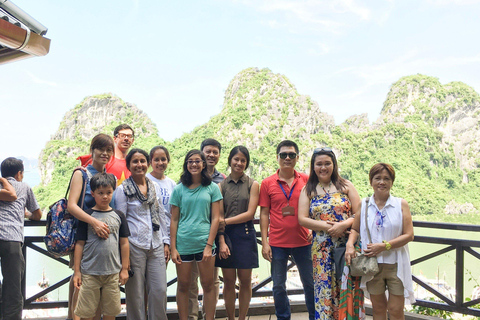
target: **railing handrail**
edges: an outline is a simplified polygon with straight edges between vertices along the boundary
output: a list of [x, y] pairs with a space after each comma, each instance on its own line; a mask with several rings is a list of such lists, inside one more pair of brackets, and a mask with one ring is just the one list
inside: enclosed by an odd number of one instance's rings
[[[463, 292], [464, 284], [464, 253], [467, 252], [475, 258], [480, 260], [480, 253], [471, 248], [480, 248], [480, 241], [467, 239], [433, 237], [429, 236], [415, 236], [414, 242], [431, 243], [449, 246], [440, 250], [423, 256], [411, 262], [414, 265], [440, 255], [449, 251], [456, 251], [456, 273], [455, 286], [456, 292], [455, 301], [450, 300], [435, 289], [415, 276], [413, 276], [413, 280], [418, 284], [442, 300], [442, 302], [429, 301], [425, 300], [417, 300], [416, 305], [437, 309], [462, 313], [476, 316], [480, 316], [480, 309], [471, 308], [475, 304], [480, 303], [480, 299], [468, 302], [464, 301], [464, 296]], [[434, 229], [453, 230], [475, 232], [480, 232], [480, 225], [474, 225], [418, 221], [413, 221], [414, 227]], [[41, 302], [30, 302], [34, 297], [25, 297], [28, 302], [24, 309], [33, 309], [65, 307], [67, 301]], [[45, 249], [39, 247], [33, 242], [43, 242], [43, 236], [26, 236], [25, 241], [24, 253], [25, 255], [27, 246], [36, 251], [47, 255], [51, 258], [48, 254]], [[260, 282], [261, 286], [259, 285], [253, 287], [253, 296], [272, 296], [272, 291], [257, 291], [272, 280], [270, 276]], [[39, 227], [47, 225], [45, 220], [38, 221], [25, 221], [25, 227]], [[301, 294], [303, 290], [295, 289], [289, 289], [287, 294]], [[261, 244], [260, 234], [257, 230], [257, 243]], [[175, 301], [175, 296], [168, 296], [168, 302]], [[169, 286], [176, 282], [176, 277], [168, 282]], [[259, 225], [259, 219], [255, 219], [254, 223]], [[58, 283], [53, 285], [57, 287], [63, 285]], [[66, 284], [66, 278], [60, 281]], [[60, 260], [65, 264], [64, 259], [55, 259]]]
[[416, 227], [420, 227], [437, 229], [456, 230], [461, 231], [465, 231], [480, 232], [480, 225], [468, 224], [459, 224], [451, 223], [437, 222], [417, 221], [413, 221], [413, 226]]
[[[416, 227], [426, 228], [441, 229], [452, 230], [465, 231], [480, 232], [480, 225], [472, 224], [461, 224], [451, 223], [437, 222], [419, 221], [413, 220], [413, 226]], [[25, 220], [24, 225], [29, 227], [40, 226], [46, 226], [46, 220], [40, 220], [36, 221], [32, 220]], [[259, 224], [259, 219], [253, 219], [254, 224]]]

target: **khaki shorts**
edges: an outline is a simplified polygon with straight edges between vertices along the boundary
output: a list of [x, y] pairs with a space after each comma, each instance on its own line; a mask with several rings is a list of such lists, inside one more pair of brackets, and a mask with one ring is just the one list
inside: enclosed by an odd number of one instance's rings
[[373, 279], [367, 282], [366, 284], [368, 292], [373, 295], [377, 295], [384, 294], [387, 288], [390, 294], [404, 296], [404, 288], [403, 284], [401, 280], [397, 275], [397, 264], [389, 264], [379, 263], [379, 273], [376, 274]]
[[99, 303], [102, 308], [103, 314], [109, 316], [117, 316], [121, 311], [121, 304], [119, 282], [119, 274], [118, 273], [111, 275], [90, 275], [82, 274], [82, 284], [79, 293], [78, 302], [74, 312], [76, 315], [82, 318], [91, 318], [95, 316]]

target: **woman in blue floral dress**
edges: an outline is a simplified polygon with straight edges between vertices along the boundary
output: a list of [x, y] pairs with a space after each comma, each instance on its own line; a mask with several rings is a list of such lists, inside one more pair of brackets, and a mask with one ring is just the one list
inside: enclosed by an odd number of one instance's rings
[[[312, 260], [313, 260], [315, 296], [315, 319], [358, 319], [364, 317], [363, 304], [363, 293], [355, 285], [358, 280], [348, 275], [348, 268], [335, 271], [333, 255], [335, 247], [344, 247], [348, 239], [348, 229], [352, 226], [354, 214], [360, 209], [360, 199], [357, 191], [351, 182], [341, 177], [338, 173], [338, 166], [335, 155], [331, 148], [319, 148], [314, 150], [311, 161], [310, 177], [300, 196], [298, 218], [301, 225], [313, 230]], [[336, 275], [339, 271], [343, 275]]]

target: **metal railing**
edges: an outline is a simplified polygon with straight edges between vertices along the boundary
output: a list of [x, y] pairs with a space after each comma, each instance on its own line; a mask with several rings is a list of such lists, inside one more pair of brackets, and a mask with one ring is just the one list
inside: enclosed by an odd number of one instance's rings
[[[436, 244], [445, 246], [444, 248], [411, 261], [412, 266], [447, 253], [451, 251], [455, 251], [455, 296], [454, 301], [447, 297], [432, 286], [426, 283], [413, 274], [413, 281], [433, 294], [441, 301], [422, 300], [418, 299], [415, 305], [442, 310], [480, 317], [480, 298], [470, 301], [466, 301], [464, 294], [465, 280], [465, 253], [471, 254], [479, 263], [474, 271], [480, 274], [480, 253], [472, 248], [480, 248], [480, 241], [461, 239], [444, 238], [427, 236], [415, 236], [414, 242]], [[426, 222], [413, 221], [414, 227], [419, 227], [433, 229], [455, 230], [459, 231], [476, 232], [480, 232], [480, 225], [474, 225]]]
[[[412, 280], [423, 288], [437, 297], [439, 301], [421, 300], [417, 300], [416, 305], [436, 309], [462, 313], [467, 315], [480, 316], [480, 309], [476, 305], [480, 304], [480, 298], [470, 301], [466, 301], [464, 296], [465, 276], [465, 253], [472, 255], [477, 261], [480, 260], [480, 253], [474, 249], [480, 248], [480, 241], [461, 239], [443, 238], [428, 236], [415, 236], [414, 242], [444, 245], [445, 247], [432, 253], [426, 254], [412, 261], [411, 264], [413, 266], [451, 251], [455, 251], [455, 299], [451, 299], [440, 292], [437, 289], [423, 281], [414, 275]], [[25, 298], [24, 309], [36, 309], [65, 308], [69, 305], [67, 301], [35, 301], [39, 298], [63, 286], [68, 284], [71, 276], [68, 276], [63, 279], [51, 285], [47, 288], [32, 296]], [[39, 236], [26, 236], [23, 251], [26, 263], [28, 264], [27, 247], [37, 252], [68, 266], [69, 261], [63, 258], [53, 258], [43, 247], [43, 237]], [[456, 230], [472, 232], [480, 232], [480, 226], [443, 223], [424, 222], [414, 221], [414, 227], [436, 229]], [[260, 290], [272, 281], [271, 277], [267, 277], [252, 287], [252, 297], [272, 297], [272, 290]], [[45, 226], [45, 221], [25, 221], [25, 227], [34, 227]], [[287, 289], [288, 295], [299, 294], [303, 294], [303, 289]], [[178, 280], [174, 278], [168, 281], [167, 286], [171, 286]], [[24, 298], [26, 293], [25, 277], [22, 285]], [[172, 302], [176, 301], [176, 296], [168, 296], [168, 302]], [[475, 268], [474, 272], [479, 273], [473, 276], [479, 277], [480, 272], [480, 268]], [[261, 245], [260, 235], [257, 231], [257, 242]], [[291, 260], [288, 267], [290, 270], [295, 264]], [[42, 247], [37, 244], [42, 242]], [[258, 225], [258, 219], [254, 222]], [[222, 276], [219, 280], [223, 281]]]

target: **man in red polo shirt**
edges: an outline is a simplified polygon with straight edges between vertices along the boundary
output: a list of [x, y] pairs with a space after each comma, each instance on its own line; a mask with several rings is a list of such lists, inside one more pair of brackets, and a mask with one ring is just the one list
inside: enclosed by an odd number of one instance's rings
[[[131, 174], [126, 165], [126, 156], [128, 152], [134, 141], [134, 131], [129, 125], [125, 124], [121, 124], [114, 129], [113, 140], [114, 138], [115, 147], [114, 154], [106, 165], [106, 172], [111, 173], [115, 175], [117, 179], [117, 187], [125, 180], [129, 178]], [[78, 157], [77, 160], [80, 160], [83, 167], [85, 167], [92, 162], [91, 154]]]
[[260, 217], [260, 224], [262, 240], [262, 254], [265, 259], [271, 262], [271, 272], [273, 283], [273, 294], [277, 319], [290, 319], [291, 314], [289, 301], [286, 289], [287, 267], [289, 255], [293, 258], [297, 266], [304, 289], [305, 301], [308, 311], [310, 320], [314, 319], [315, 310], [313, 284], [313, 270], [311, 254], [311, 242], [310, 231], [298, 224], [298, 201], [300, 194], [308, 179], [308, 175], [295, 171], [295, 166], [298, 159], [299, 148], [295, 142], [288, 140], [284, 140], [277, 147], [277, 160], [280, 167], [276, 173], [262, 181], [260, 193], [259, 204], [261, 208]]

